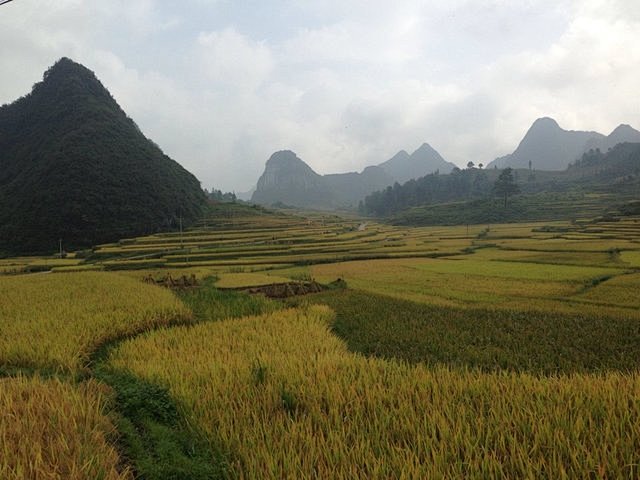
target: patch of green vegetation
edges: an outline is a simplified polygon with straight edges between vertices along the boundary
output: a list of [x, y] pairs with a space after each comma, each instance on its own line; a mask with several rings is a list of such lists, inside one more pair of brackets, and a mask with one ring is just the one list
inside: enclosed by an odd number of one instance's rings
[[616, 274], [622, 274], [622, 270], [604, 267], [597, 267], [574, 265], [565, 265], [534, 263], [519, 263], [513, 260], [508, 262], [475, 260], [472, 256], [461, 260], [450, 261], [436, 261], [417, 265], [414, 267], [426, 272], [463, 275], [480, 275], [486, 277], [531, 280], [560, 281], [577, 281], [586, 280], [596, 277], [606, 276], [610, 277]]
[[390, 219], [393, 224], [402, 225], [435, 225], [488, 224], [515, 222], [565, 220], [571, 218], [587, 218], [602, 215], [610, 209], [614, 208], [622, 194], [594, 195], [572, 192], [552, 193], [545, 192], [515, 196], [510, 199], [507, 208], [502, 207], [499, 200], [489, 198], [413, 207], [397, 213]]
[[95, 377], [111, 386], [115, 392], [115, 422], [121, 436], [120, 440], [125, 453], [135, 470], [137, 477], [147, 480], [179, 480], [187, 478], [195, 480], [226, 478], [227, 465], [226, 456], [221, 452], [212, 448], [200, 433], [195, 431], [193, 426], [187, 426], [180, 421], [179, 409], [165, 388], [138, 378], [126, 372], [120, 372], [101, 366], [95, 370]]
[[[455, 169], [449, 174], [443, 175], [435, 173], [372, 193], [361, 202], [360, 210], [363, 214], [381, 216], [392, 216], [397, 223], [410, 224], [456, 224], [558, 219], [594, 217], [594, 213], [608, 217], [614, 215], [631, 215], [638, 211], [637, 193], [640, 182], [638, 163], [640, 148], [637, 144], [619, 144], [607, 153], [580, 160], [564, 171], [541, 171], [531, 172], [524, 169], [485, 170], [470, 168], [465, 170]], [[508, 198], [521, 191], [523, 196]]]
[[90, 246], [128, 236], [177, 229], [180, 222], [186, 227], [200, 218], [206, 205], [206, 199], [196, 177], [165, 155], [158, 146], [144, 136], [91, 71], [64, 57], [44, 73], [43, 81], [35, 84], [32, 92], [9, 105], [0, 107], [0, 150], [2, 154], [2, 168], [0, 172], [0, 250], [15, 254], [56, 252], [61, 238], [65, 249]]
[[585, 285], [584, 290], [586, 290], [597, 287], [599, 285], [614, 277], [613, 275], [600, 275], [600, 276], [590, 279], [589, 280], [585, 282]]
[[214, 276], [205, 281], [201, 287], [196, 289], [182, 292], [179, 295], [182, 300], [193, 312], [198, 321], [205, 321], [220, 320], [255, 315], [272, 312], [282, 308], [282, 304], [261, 296], [252, 296], [245, 293], [229, 290], [218, 290], [214, 285], [217, 280]]
[[325, 292], [320, 294], [288, 300], [292, 305], [306, 302], [326, 304], [335, 310], [337, 315], [333, 328], [334, 332], [346, 341], [350, 350], [377, 357], [402, 359], [413, 363], [440, 364], [491, 371], [502, 369], [546, 374], [603, 371], [611, 370], [630, 371], [640, 368], [640, 331], [634, 319], [606, 319], [593, 316], [571, 315], [479, 309], [463, 309], [431, 306], [358, 291], [344, 290]]
[[[109, 352], [117, 342], [113, 342], [100, 348], [93, 356], [93, 376], [111, 387], [115, 393], [114, 404], [115, 416], [114, 420], [120, 435], [120, 443], [126, 457], [133, 467], [138, 478], [149, 480], [215, 479], [228, 477], [229, 452], [225, 452], [216, 445], [211, 445], [195, 425], [187, 424], [180, 408], [164, 386], [141, 379], [127, 372], [111, 368], [108, 362]], [[193, 310], [196, 321], [205, 322], [265, 313], [282, 308], [282, 304], [260, 296], [252, 296], [239, 292], [217, 290], [214, 285], [216, 278], [211, 276], [197, 289], [180, 292], [179, 296]], [[256, 384], [262, 382], [267, 374], [266, 368], [258, 363], [255, 373]]]

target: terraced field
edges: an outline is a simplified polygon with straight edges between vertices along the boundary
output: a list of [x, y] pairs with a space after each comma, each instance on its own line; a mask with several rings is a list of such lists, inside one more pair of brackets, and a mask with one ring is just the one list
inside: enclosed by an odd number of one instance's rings
[[114, 274], [98, 272], [72, 274], [0, 277], [0, 289], [3, 293], [0, 305], [0, 369], [23, 368], [63, 372], [77, 374], [86, 366], [90, 353], [109, 340], [178, 321], [182, 322], [190, 320], [191, 312], [169, 292]]
[[[319, 214], [271, 215], [262, 210], [234, 207], [216, 211], [193, 230], [126, 239], [61, 259], [38, 257], [1, 260], [0, 270], [0, 407], [11, 416], [0, 419], [0, 477], [9, 478], [245, 478], [637, 478], [640, 474], [640, 300], [640, 218], [591, 221], [408, 228]], [[328, 285], [325, 292], [277, 301], [236, 291], [245, 287], [313, 279]], [[200, 286], [173, 291], [149, 283], [167, 277], [194, 276]], [[15, 449], [16, 438], [29, 438], [29, 449]]]
[[0, 478], [9, 480], [36, 479], [134, 479], [129, 467], [123, 464], [121, 453], [115, 444], [118, 436], [113, 415], [113, 392], [108, 386], [91, 378], [91, 357], [104, 343], [163, 325], [191, 321], [191, 312], [171, 292], [111, 273], [88, 272], [44, 275], [40, 274], [0, 277], [1, 302], [0, 307], [0, 374], [0, 386]]
[[233, 478], [463, 478], [476, 476], [490, 478], [577, 478], [589, 472], [604, 472], [606, 477], [627, 478], [636, 474], [637, 446], [640, 439], [639, 404], [630, 400], [640, 395], [640, 376], [615, 374], [599, 377], [577, 376], [540, 378], [529, 375], [481, 374], [471, 371], [414, 366], [391, 360], [369, 359], [349, 352], [344, 343], [330, 333], [331, 311], [324, 307], [312, 307], [306, 310], [290, 310], [266, 316], [204, 324], [192, 329], [167, 330], [122, 344], [109, 361], [115, 366], [166, 386], [182, 405], [189, 421], [202, 426], [213, 449], [226, 450]]
[[11, 480], [54, 478], [74, 480], [91, 479], [118, 480], [130, 480], [135, 477], [127, 467], [121, 468], [121, 458], [113, 443], [116, 436], [115, 427], [106, 414], [107, 397], [103, 386], [91, 381], [78, 386], [57, 380], [18, 376], [14, 378], [0, 378], [0, 468], [0, 478]]

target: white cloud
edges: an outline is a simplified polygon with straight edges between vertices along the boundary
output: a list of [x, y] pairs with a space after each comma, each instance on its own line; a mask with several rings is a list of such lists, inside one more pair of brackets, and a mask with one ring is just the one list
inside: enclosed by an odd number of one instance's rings
[[199, 58], [207, 76], [215, 85], [233, 89], [237, 88], [245, 90], [252, 90], [257, 88], [267, 79], [273, 68], [273, 61], [271, 51], [263, 42], [254, 42], [242, 35], [232, 28], [227, 28], [219, 32], [199, 32], [197, 43], [201, 47]]
[[618, 123], [630, 123], [640, 126], [640, 105], [634, 92], [634, 86], [640, 82], [640, 52], [631, 46], [640, 40], [639, 10], [636, 3], [619, 1], [611, 2], [589, 1], [575, 4], [573, 18], [558, 41], [543, 51], [526, 51], [500, 59], [490, 66], [481, 89], [491, 95], [500, 106], [499, 118], [509, 118], [517, 128], [507, 129], [509, 142], [502, 146], [505, 154], [521, 136], [534, 118], [545, 115], [555, 117], [563, 127], [568, 129], [597, 130], [608, 134]]
[[316, 2], [306, 1], [273, 2], [271, 18], [250, 18], [251, 12], [238, 3], [202, 0], [181, 3], [181, 8], [156, 0], [117, 0], [110, 2], [63, 0], [47, 3], [23, 0], [0, 7], [0, 71], [9, 72], [0, 83], [0, 102], [10, 102], [25, 92], [59, 56], [70, 56], [93, 70], [145, 133], [202, 180], [205, 187], [242, 190], [254, 184], [271, 152], [290, 147], [320, 173], [354, 170], [385, 160], [401, 148], [411, 150], [428, 141], [447, 158], [460, 164], [486, 162], [513, 149], [532, 122], [539, 116], [553, 116], [566, 128], [609, 131], [622, 121], [640, 127], [640, 105], [635, 92], [640, 81], [640, 50], [634, 48], [640, 38], [640, 4], [634, 0], [530, 0], [521, 3], [504, 0], [455, 0], [448, 2], [361, 0]]

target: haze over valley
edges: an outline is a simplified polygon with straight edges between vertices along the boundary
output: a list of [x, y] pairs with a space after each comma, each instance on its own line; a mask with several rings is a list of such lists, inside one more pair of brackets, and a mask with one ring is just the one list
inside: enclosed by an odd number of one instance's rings
[[536, 118], [553, 117], [564, 130], [598, 131], [606, 135], [621, 123], [639, 128], [636, 92], [640, 80], [638, 51], [634, 50], [640, 18], [635, 2], [627, 0], [602, 1], [544, 0], [510, 4], [481, 0], [439, 4], [409, 0], [400, 3], [351, 1], [296, 4], [284, 1], [244, 4], [190, 0], [177, 4], [155, 1], [107, 2], [22, 0], [5, 4], [0, 16], [0, 41], [7, 46], [0, 58], [0, 71], [13, 72], [0, 83], [0, 104], [12, 102], [26, 93], [59, 58], [68, 57], [94, 71], [118, 103], [146, 135], [210, 189], [245, 192], [255, 186], [269, 157], [276, 151], [291, 150], [320, 175], [361, 171], [367, 166], [379, 164], [404, 148], [410, 153], [426, 141], [445, 159], [463, 169], [469, 161], [486, 165], [496, 158], [512, 153]]

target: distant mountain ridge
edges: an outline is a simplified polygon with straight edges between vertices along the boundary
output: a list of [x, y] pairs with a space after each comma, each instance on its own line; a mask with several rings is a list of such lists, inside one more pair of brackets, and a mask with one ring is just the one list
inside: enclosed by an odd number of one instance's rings
[[388, 160], [378, 165], [368, 166], [361, 173], [353, 172], [338, 174], [319, 175], [293, 152], [288, 150], [275, 152], [266, 163], [264, 172], [259, 179], [250, 201], [256, 203], [270, 205], [280, 203], [296, 207], [326, 209], [355, 207], [367, 194], [397, 183], [403, 183], [412, 178], [417, 178], [436, 171], [448, 174], [456, 165], [445, 161], [435, 149], [426, 143], [411, 154], [402, 150]]
[[0, 253], [50, 253], [56, 250], [60, 238], [66, 248], [85, 247], [126, 237], [175, 228], [180, 218], [186, 226], [200, 217], [206, 201], [198, 180], [144, 136], [91, 71], [67, 58], [63, 58], [44, 73], [43, 81], [34, 86], [31, 93], [11, 104], [0, 107]]
[[536, 120], [527, 132], [515, 151], [511, 154], [496, 159], [488, 164], [486, 168], [503, 168], [507, 167], [516, 168], [529, 168], [529, 161], [532, 168], [538, 170], [558, 171], [566, 169], [569, 164], [573, 162], [590, 149], [599, 149], [604, 152], [620, 143], [629, 143], [640, 142], [640, 132], [627, 125], [620, 125], [608, 136], [592, 131], [570, 131], [562, 129], [554, 119], [547, 117]]
[[[558, 210], [552, 199], [555, 194], [589, 195], [595, 205], [601, 200], [605, 203], [623, 203], [633, 200], [637, 202], [640, 189], [640, 143], [620, 143], [606, 152], [591, 149], [562, 171], [529, 170], [525, 168], [513, 169], [512, 176], [522, 195], [547, 195], [548, 204], [538, 212], [529, 212], [527, 218], [543, 218], [550, 213], [543, 210]], [[366, 197], [360, 210], [364, 215], [387, 216], [409, 211], [413, 208], [422, 208], [424, 217], [437, 218], [429, 213], [429, 209], [437, 205], [461, 205], [454, 217], [483, 222], [488, 218], [500, 219], [502, 214], [492, 217], [492, 212], [505, 210], [500, 203], [494, 205], [494, 184], [504, 170], [472, 168], [458, 169], [446, 175], [428, 175], [416, 180], [374, 192]], [[467, 216], [464, 211], [469, 202], [479, 202], [486, 205], [488, 216], [483, 218]], [[449, 219], [442, 215], [437, 220], [446, 223], [454, 221], [453, 217]], [[534, 201], [531, 210], [536, 210]], [[448, 207], [444, 211], [453, 211]]]
[[388, 173], [393, 179], [399, 183], [404, 183], [409, 180], [419, 178], [427, 174], [439, 171], [442, 173], [448, 173], [456, 166], [446, 160], [434, 149], [427, 143], [423, 143], [419, 148], [410, 155], [406, 151], [402, 150], [390, 159], [378, 165]]

